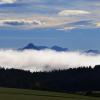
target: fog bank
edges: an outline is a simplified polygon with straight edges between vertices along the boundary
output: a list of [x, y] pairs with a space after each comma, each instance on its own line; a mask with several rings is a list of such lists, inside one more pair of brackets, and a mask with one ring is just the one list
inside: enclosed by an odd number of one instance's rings
[[77, 67], [82, 66], [92, 66], [92, 67], [96, 65], [100, 64], [100, 55], [90, 55], [83, 53], [83, 54], [80, 52], [58, 52], [51, 50], [43, 50], [37, 51], [39, 50], [26, 50], [22, 51], [14, 50], [0, 50], [0, 66], [7, 68], [12, 68], [28, 70], [33, 71], [47, 71], [57, 69], [65, 69]]

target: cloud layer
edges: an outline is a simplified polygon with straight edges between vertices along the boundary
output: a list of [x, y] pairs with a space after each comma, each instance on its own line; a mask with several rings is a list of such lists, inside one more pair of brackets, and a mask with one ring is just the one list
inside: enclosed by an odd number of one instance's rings
[[[50, 1], [52, 0], [27, 0], [29, 1], [23, 0], [0, 0], [0, 22], [4, 22], [2, 23], [4, 24], [0, 25], [0, 28], [4, 27], [17, 28], [23, 29], [23, 28], [27, 29], [32, 28], [50, 28], [54, 27], [55, 29], [62, 30], [72, 30], [74, 26], [74, 29], [78, 29], [85, 28], [83, 29], [90, 28], [100, 28], [98, 23], [96, 22], [100, 22], [100, 12], [99, 14], [100, 8], [100, 1], [98, 0], [62, 0]], [[86, 20], [90, 20], [93, 22], [87, 25], [87, 24], [83, 25], [76, 26], [78, 25], [69, 25], [69, 23], [83, 21]], [[24, 21], [21, 20], [23, 19]]]
[[5, 67], [6, 68], [14, 68], [27, 70], [34, 71], [47, 71], [57, 69], [65, 69], [77, 67], [82, 66], [89, 66], [91, 65], [93, 67], [98, 64], [100, 64], [100, 55], [91, 55], [83, 54], [79, 52], [58, 52], [50, 50], [43, 50], [39, 51], [35, 50], [27, 50], [23, 51], [11, 50], [0, 50], [0, 65]]
[[64, 10], [58, 13], [58, 14], [62, 16], [77, 15], [83, 15], [90, 14], [90, 12], [82, 10]]
[[26, 29], [35, 28], [45, 28], [49, 27], [47, 28], [55, 27], [59, 27], [65, 24], [70, 22], [74, 22], [75, 21], [71, 19], [71, 21], [69, 18], [65, 19], [67, 18], [54, 17], [41, 15], [35, 14], [34, 15], [28, 18], [23, 18], [25, 17], [21, 18], [12, 17], [10, 18], [1, 18], [0, 21], [0, 26], [5, 27], [10, 27], [8, 26], [12, 27], [16, 27], [14, 28], [18, 27], [22, 28], [22, 27]]

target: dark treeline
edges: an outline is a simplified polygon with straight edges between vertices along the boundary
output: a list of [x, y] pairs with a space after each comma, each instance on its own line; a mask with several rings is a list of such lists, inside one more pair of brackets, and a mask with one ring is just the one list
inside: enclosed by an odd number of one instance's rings
[[85, 68], [84, 66], [82, 69], [82, 67], [71, 69], [65, 70], [61, 70], [49, 72], [37, 72], [31, 73], [30, 71], [26, 71], [15, 69], [8, 69], [0, 68], [0, 87], [20, 88], [31, 89], [48, 90], [52, 91], [69, 92], [86, 91], [100, 91], [100, 65], [98, 65], [93, 68], [89, 67]]

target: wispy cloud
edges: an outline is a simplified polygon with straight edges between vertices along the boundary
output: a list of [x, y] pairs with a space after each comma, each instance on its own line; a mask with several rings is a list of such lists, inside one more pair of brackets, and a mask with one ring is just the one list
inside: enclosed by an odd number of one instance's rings
[[45, 23], [43, 23], [39, 20], [34, 20], [36, 19], [31, 20], [33, 19], [26, 19], [28, 18], [24, 19], [12, 18], [14, 19], [1, 19], [0, 22], [0, 26], [7, 27], [7, 26], [10, 27], [8, 26], [13, 27], [18, 27], [23, 28], [21, 27], [26, 28], [30, 28], [33, 27], [31, 28], [38, 27], [43, 26], [41, 25]]
[[73, 19], [74, 20], [67, 18], [68, 19], [64, 18], [63, 18], [56, 16], [51, 17], [53, 16], [47, 16], [40, 14], [41, 15], [35, 14], [29, 18], [22, 17], [21, 19], [21, 17], [17, 18], [18, 17], [5, 18], [1, 18], [0, 21], [0, 26], [5, 27], [9, 26], [14, 27], [12, 26], [17, 27], [18, 27], [18, 26], [22, 28], [23, 27], [24, 28], [25, 26], [25, 29], [28, 28], [26, 29], [30, 28], [28, 29], [33, 28], [45, 28], [49, 27], [47, 28], [52, 27], [59, 27], [67, 23], [73, 22], [75, 20]]
[[59, 28], [56, 30], [65, 31], [72, 30], [77, 28], [78, 27], [71, 26], [67, 26], [65, 27]]
[[92, 12], [81, 10], [62, 10], [64, 11], [60, 11], [58, 14], [62, 16], [77, 15], [83, 15], [90, 14]]
[[[94, 0], [96, 1], [90, 0], [70, 0], [59, 0], [55, 1], [49, 0], [27, 0], [29, 1], [23, 0], [0, 0], [0, 17], [1, 15], [0, 22], [0, 26], [5, 27], [5, 26], [8, 27], [10, 26], [10, 28], [18, 28], [18, 25], [21, 30], [22, 26], [23, 28], [27, 29], [34, 28], [50, 28], [54, 27], [55, 29], [64, 30], [70, 30], [74, 28], [93, 28], [93, 27], [95, 28], [99, 26], [100, 25], [96, 24], [95, 23], [99, 22], [100, 14], [99, 15], [100, 6], [96, 6], [100, 4], [99, 0]], [[91, 20], [92, 22], [93, 23], [84, 24], [84, 21], [83, 24], [85, 25], [80, 25], [76, 23], [85, 20]], [[72, 23], [75, 22], [77, 22], [73, 24], [75, 25], [68, 24], [71, 23]], [[94, 9], [91, 10], [92, 6]], [[91, 1], [93, 2], [90, 2]]]
[[36, 25], [41, 25], [42, 23], [41, 22], [37, 20], [33, 20], [23, 19], [7, 19], [9, 20], [6, 19], [4, 20], [0, 20], [0, 24], [2, 25], [6, 25], [10, 26], [8, 25], [13, 26], [18, 26], [29, 25], [33, 25], [31, 24]]

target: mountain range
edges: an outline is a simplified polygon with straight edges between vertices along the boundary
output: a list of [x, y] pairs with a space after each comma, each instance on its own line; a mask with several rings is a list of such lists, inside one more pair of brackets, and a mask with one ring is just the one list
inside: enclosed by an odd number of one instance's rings
[[40, 50], [49, 49], [57, 51], [61, 52], [59, 51], [68, 51], [68, 48], [64, 48], [57, 46], [56, 45], [51, 47], [52, 48], [45, 46], [37, 46], [32, 43], [30, 43], [24, 47], [19, 49], [20, 50], [25, 50], [29, 49]]
[[[65, 51], [69, 51], [69, 49], [67, 48], [65, 48], [55, 45], [51, 47], [45, 46], [38, 46], [32, 43], [27, 44], [25, 47], [18, 49], [21, 50], [28, 50], [26, 49], [30, 50], [28, 49], [32, 50], [30, 49], [39, 50], [49, 49], [60, 52]], [[89, 49], [91, 50], [87, 50], [82, 53], [91, 54], [100, 54], [100, 51], [99, 50], [95, 50]]]
[[86, 51], [85, 52], [85, 53], [92, 54], [100, 54], [100, 51], [98, 50], [88, 50]]

